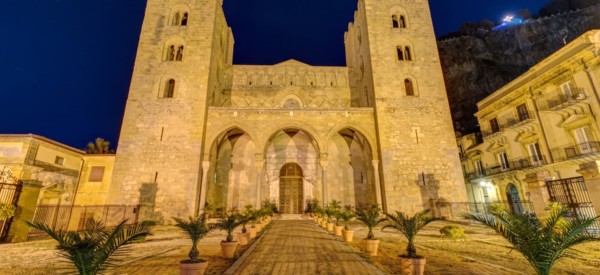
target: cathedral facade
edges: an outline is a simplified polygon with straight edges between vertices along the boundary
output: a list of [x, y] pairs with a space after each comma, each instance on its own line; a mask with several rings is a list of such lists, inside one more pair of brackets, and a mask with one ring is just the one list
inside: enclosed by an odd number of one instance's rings
[[148, 0], [132, 81], [123, 122], [107, 204], [142, 204], [142, 215], [148, 218], [179, 216], [196, 213], [208, 205], [214, 208], [241, 208], [249, 204], [257, 206], [266, 199], [275, 202], [282, 213], [302, 213], [307, 199], [316, 198], [322, 202], [341, 201], [343, 205], [356, 206], [377, 203], [388, 211], [398, 210], [412, 212], [427, 208], [439, 200], [466, 202], [466, 193], [428, 4], [427, 0], [359, 0], [355, 17], [345, 34], [347, 67], [316, 67], [292, 60], [269, 66], [233, 65], [234, 35], [225, 18], [221, 0]]

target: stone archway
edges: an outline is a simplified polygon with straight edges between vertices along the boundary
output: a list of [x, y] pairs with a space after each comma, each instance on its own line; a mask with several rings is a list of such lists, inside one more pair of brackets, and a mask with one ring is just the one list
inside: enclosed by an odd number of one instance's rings
[[303, 174], [302, 168], [297, 163], [287, 163], [281, 168], [279, 178], [279, 208], [281, 214], [302, 214], [304, 209], [304, 197]]

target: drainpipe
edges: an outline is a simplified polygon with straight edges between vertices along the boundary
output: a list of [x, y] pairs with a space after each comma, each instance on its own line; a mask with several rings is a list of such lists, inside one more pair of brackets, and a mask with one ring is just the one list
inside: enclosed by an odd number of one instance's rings
[[546, 150], [547, 150], [550, 162], [550, 163], [554, 164], [554, 161], [551, 149], [550, 149], [547, 136], [543, 123], [542, 123], [539, 111], [536, 100], [535, 100], [532, 87], [531, 86], [529, 87], [530, 93], [530, 94], [533, 104], [538, 123], [539, 123], [542, 134], [544, 138]]
[[71, 221], [72, 212], [75, 205], [76, 198], [80, 184], [83, 172], [84, 165], [85, 161], [84, 158], [81, 158], [81, 163], [79, 171], [79, 175], [77, 181], [75, 185], [73, 198], [72, 199], [72, 203], [70, 208], [69, 215], [67, 221], [67, 226], [66, 230], [70, 229], [69, 228], [69, 225]]

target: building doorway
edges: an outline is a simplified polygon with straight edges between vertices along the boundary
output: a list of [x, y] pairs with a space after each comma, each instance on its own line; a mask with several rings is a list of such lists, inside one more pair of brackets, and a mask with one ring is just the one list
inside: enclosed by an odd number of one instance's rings
[[514, 184], [510, 183], [507, 187], [506, 192], [507, 197], [510, 210], [514, 213], [514, 214], [519, 215], [523, 214], [523, 208], [518, 189], [517, 188]]
[[280, 194], [279, 203], [280, 213], [287, 214], [303, 214], [303, 199], [304, 195], [303, 184], [303, 174], [302, 169], [297, 163], [287, 163], [281, 168], [280, 173], [279, 196]]

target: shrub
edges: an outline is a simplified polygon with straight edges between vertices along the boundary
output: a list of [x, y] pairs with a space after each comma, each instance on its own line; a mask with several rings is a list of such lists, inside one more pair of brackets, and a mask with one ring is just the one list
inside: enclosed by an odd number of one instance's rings
[[0, 220], [6, 219], [10, 219], [11, 218], [15, 215], [16, 207], [13, 205], [12, 204], [0, 203]]
[[452, 225], [447, 225], [440, 229], [440, 232], [444, 237], [452, 239], [464, 238], [464, 228], [461, 227], [457, 225], [454, 225], [450, 224]]

